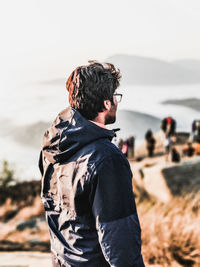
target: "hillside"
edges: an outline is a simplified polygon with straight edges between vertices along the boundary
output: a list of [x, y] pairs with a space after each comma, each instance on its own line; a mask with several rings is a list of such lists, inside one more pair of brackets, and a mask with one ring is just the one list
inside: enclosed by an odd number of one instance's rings
[[40, 195], [41, 188], [40, 181], [30, 181], [21, 183], [5, 188], [0, 187], [0, 224], [1, 228], [0, 239], [0, 251], [13, 251], [17, 250], [40, 251], [49, 251], [49, 235], [47, 230], [46, 223], [44, 216], [44, 210]]
[[23, 145], [34, 147], [39, 149], [41, 146], [42, 140], [44, 133], [50, 125], [50, 123], [39, 121], [39, 122], [31, 124], [24, 125], [22, 126], [18, 126], [14, 127], [15, 129], [10, 136], [16, 142]]
[[192, 70], [192, 71], [197, 73], [200, 74], [200, 60], [194, 59], [183, 59], [179, 60], [176, 60], [172, 62], [178, 66]]
[[121, 70], [122, 74], [122, 84], [143, 85], [170, 85], [187, 84], [191, 84], [200, 83], [200, 77], [199, 73], [187, 67], [187, 63], [183, 66], [179, 66], [179, 65], [172, 62], [169, 62], [152, 58], [138, 56], [128, 55], [114, 55], [107, 58], [104, 62], [109, 62], [114, 64]]
[[191, 108], [195, 110], [200, 111], [200, 99], [196, 98], [188, 98], [184, 99], [174, 99], [163, 101], [162, 104], [167, 105], [169, 104], [182, 106]]
[[158, 118], [154, 116], [149, 115], [145, 113], [138, 112], [129, 110], [118, 110], [117, 113], [117, 122], [111, 125], [108, 125], [108, 128], [111, 129], [115, 128], [119, 128], [121, 129], [117, 134], [118, 137], [126, 138], [133, 135], [137, 137], [137, 139], [143, 139], [146, 131], [151, 128], [153, 132], [155, 132], [159, 131], [160, 127], [161, 120]]

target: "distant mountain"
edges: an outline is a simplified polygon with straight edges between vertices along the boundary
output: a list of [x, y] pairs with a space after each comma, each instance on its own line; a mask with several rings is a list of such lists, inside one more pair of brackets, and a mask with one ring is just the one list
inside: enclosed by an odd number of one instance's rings
[[193, 84], [200, 83], [200, 76], [197, 72], [190, 68], [185, 64], [181, 65], [176, 62], [169, 62], [152, 58], [138, 56], [128, 55], [115, 55], [106, 59], [105, 62], [109, 62], [114, 64], [121, 70], [122, 76], [122, 84], [146, 85], [168, 85], [189, 84]]
[[200, 111], [200, 99], [196, 98], [189, 98], [185, 99], [175, 99], [163, 101], [162, 104], [167, 105], [167, 104], [178, 105], [191, 108], [195, 110]]
[[199, 76], [200, 74], [200, 60], [188, 59], [183, 59], [181, 60], [177, 60], [172, 62], [178, 66], [188, 69], [192, 70], [194, 72], [198, 73]]
[[41, 122], [38, 122], [33, 124], [21, 126], [17, 126], [10, 137], [12, 138], [18, 143], [22, 145], [38, 148], [40, 148], [42, 143], [42, 138], [44, 134], [44, 133], [50, 125], [50, 123], [39, 121]]
[[149, 129], [151, 129], [154, 133], [160, 130], [160, 126], [161, 120], [158, 118], [147, 114], [134, 111], [126, 110], [118, 110], [117, 113], [117, 119], [116, 123], [109, 125], [108, 126], [109, 129], [118, 128], [122, 129], [118, 133], [117, 131], [117, 136], [124, 138], [126, 138], [133, 135], [137, 137], [137, 139], [144, 139], [145, 132]]
[[[169, 85], [192, 84], [196, 84], [200, 83], [200, 60], [179, 60], [171, 62], [166, 61], [147, 57], [128, 55], [118, 54], [120, 55], [112, 55], [103, 61], [112, 63], [121, 70], [122, 76], [121, 83], [131, 85], [146, 85], [144, 86], [153, 85]], [[65, 86], [66, 81], [66, 77], [49, 80], [42, 81], [38, 82], [43, 85], [54, 85]]]

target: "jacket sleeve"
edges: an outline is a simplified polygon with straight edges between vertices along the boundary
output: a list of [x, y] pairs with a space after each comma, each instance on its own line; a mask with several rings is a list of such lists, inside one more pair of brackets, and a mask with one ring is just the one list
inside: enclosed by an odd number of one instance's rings
[[143, 267], [144, 265], [141, 253], [141, 231], [136, 208], [132, 187], [132, 175], [128, 161], [119, 153], [117, 153], [104, 159], [97, 167], [92, 178], [92, 208], [93, 214], [96, 220], [96, 227], [98, 232], [98, 236], [102, 251], [106, 260], [107, 260], [112, 267]]
[[40, 153], [39, 160], [38, 164], [41, 175], [43, 175], [44, 171], [43, 166], [42, 151]]

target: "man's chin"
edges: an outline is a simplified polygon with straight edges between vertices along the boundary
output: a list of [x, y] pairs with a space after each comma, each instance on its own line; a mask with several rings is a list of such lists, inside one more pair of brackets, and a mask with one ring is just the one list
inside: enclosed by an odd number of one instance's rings
[[116, 116], [110, 116], [106, 117], [105, 121], [105, 125], [111, 124], [115, 123], [116, 119]]

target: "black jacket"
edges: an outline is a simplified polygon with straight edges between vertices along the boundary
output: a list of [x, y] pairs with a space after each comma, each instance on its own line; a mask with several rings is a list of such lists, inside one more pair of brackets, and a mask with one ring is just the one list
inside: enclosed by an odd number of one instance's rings
[[73, 108], [69, 107], [60, 113], [52, 125], [45, 133], [43, 143], [43, 147], [40, 156], [39, 166], [42, 174], [42, 190], [41, 194], [45, 209], [50, 232], [51, 249], [55, 256], [63, 266], [90, 267], [104, 267], [108, 266], [119, 267], [123, 267], [144, 266], [141, 254], [141, 232], [135, 204], [134, 196], [132, 190], [132, 175], [128, 161], [118, 148], [111, 141], [114, 135], [113, 131], [102, 128], [82, 117], [80, 113]]

